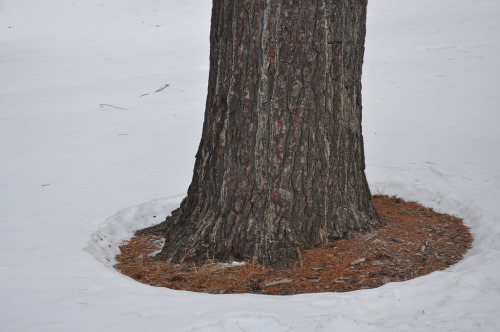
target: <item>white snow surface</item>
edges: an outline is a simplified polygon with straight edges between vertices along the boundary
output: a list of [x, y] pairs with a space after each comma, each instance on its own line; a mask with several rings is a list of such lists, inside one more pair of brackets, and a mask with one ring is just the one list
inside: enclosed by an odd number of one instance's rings
[[134, 230], [161, 221], [182, 199], [190, 182], [196, 149], [200, 139], [207, 85], [211, 2], [207, 0], [173, 1], [92, 0], [80, 1], [57, 0], [2, 0], [0, 10], [0, 331], [500, 331], [500, 0], [370, 0], [363, 83], [364, 133], [368, 176], [372, 192], [396, 195], [463, 218], [475, 237], [472, 248], [461, 262], [447, 269], [409, 281], [389, 284], [379, 288], [345, 293], [326, 293], [289, 296], [233, 295], [210, 295], [158, 288], [138, 283], [111, 268], [120, 243], [129, 239]]

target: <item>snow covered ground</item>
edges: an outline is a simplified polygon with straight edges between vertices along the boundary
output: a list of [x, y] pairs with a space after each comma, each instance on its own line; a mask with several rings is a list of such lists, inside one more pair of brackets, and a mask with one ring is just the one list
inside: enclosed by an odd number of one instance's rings
[[208, 73], [208, 42], [211, 2], [207, 0], [174, 1], [170, 0], [79, 0], [4, 0], [0, 2], [0, 331], [500, 331], [500, 1], [496, 0], [370, 0], [364, 76], [364, 129], [368, 176], [373, 192], [395, 194], [464, 218], [476, 240], [463, 261], [448, 269], [406, 282], [388, 284], [380, 288], [339, 294], [329, 293], [290, 296], [212, 295], [162, 289], [140, 284], [110, 268], [118, 243], [128, 238], [135, 229], [157, 222], [179, 203], [190, 182], [195, 153], [201, 133]]

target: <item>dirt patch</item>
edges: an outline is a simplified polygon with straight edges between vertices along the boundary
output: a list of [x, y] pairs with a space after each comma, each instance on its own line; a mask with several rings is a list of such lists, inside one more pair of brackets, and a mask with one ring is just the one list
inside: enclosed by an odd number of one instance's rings
[[375, 232], [352, 239], [340, 240], [323, 247], [301, 252], [302, 261], [298, 261], [289, 269], [277, 270], [250, 262], [238, 266], [217, 262], [208, 262], [202, 266], [170, 264], [150, 258], [161, 249], [163, 242], [161, 237], [150, 235], [134, 237], [126, 244], [120, 247], [122, 253], [117, 256], [116, 270], [142, 283], [179, 290], [185, 290], [218, 294], [229, 293], [250, 293], [280, 295], [325, 292], [343, 292], [378, 287], [389, 282], [404, 281], [428, 274], [434, 271], [444, 269], [460, 260], [471, 244], [472, 236], [459, 218], [437, 213], [416, 203], [404, 201], [396, 197], [376, 196], [372, 199], [376, 208], [387, 224]]

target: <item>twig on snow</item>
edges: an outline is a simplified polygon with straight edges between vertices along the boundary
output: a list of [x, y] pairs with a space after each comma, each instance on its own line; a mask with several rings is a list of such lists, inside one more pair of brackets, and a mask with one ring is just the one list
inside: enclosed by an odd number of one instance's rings
[[159, 89], [154, 92], [156, 93], [160, 92], [169, 86], [169, 84], [166, 84]]
[[100, 104], [100, 106], [101, 108], [105, 106], [111, 107], [114, 108], [124, 110], [128, 110], [125, 108], [119, 107], [107, 104]]

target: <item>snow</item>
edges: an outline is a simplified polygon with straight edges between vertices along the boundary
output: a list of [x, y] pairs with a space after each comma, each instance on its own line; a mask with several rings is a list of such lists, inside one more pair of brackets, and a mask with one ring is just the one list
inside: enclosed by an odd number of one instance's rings
[[370, 0], [363, 84], [364, 126], [367, 174], [373, 192], [399, 196], [462, 217], [474, 236], [473, 246], [462, 261], [447, 269], [413, 280], [355, 292], [278, 296], [200, 294], [152, 287], [123, 276], [111, 267], [119, 244], [128, 239], [135, 229], [156, 223], [178, 205], [188, 187], [201, 130], [207, 86], [210, 13], [211, 1], [53, 0], [35, 1], [3, 0], [0, 7], [0, 331], [442, 331], [499, 331], [500, 327], [500, 133], [497, 128], [500, 123], [500, 2], [496, 0]]

